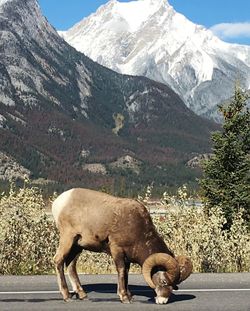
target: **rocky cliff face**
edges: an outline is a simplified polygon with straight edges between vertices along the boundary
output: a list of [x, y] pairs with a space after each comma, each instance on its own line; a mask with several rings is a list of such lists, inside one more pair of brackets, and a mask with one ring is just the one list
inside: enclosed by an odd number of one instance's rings
[[22, 179], [29, 178], [31, 174], [31, 172], [30, 171], [19, 164], [11, 157], [2, 152], [0, 152], [0, 180], [4, 180], [9, 181], [18, 179]]
[[172, 6], [165, 0], [141, 0], [133, 1], [126, 3], [113, 0], [100, 7], [97, 12], [84, 19], [67, 31], [60, 34], [67, 42], [99, 63], [121, 73], [135, 75], [142, 75], [170, 86], [184, 101], [187, 106], [200, 115], [217, 119], [217, 104], [229, 98], [233, 93], [235, 82], [239, 80], [246, 89], [250, 89], [250, 47], [225, 43], [213, 35], [211, 31], [191, 22], [182, 15], [176, 12]]

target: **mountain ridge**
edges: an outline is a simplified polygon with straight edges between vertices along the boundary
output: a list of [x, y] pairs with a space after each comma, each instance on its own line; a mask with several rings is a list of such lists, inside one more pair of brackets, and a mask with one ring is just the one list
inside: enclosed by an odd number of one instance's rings
[[[84, 53], [92, 59], [107, 67], [124, 74], [147, 76], [151, 79], [164, 83], [172, 88], [175, 92], [181, 96], [187, 106], [200, 115], [217, 119], [216, 105], [231, 97], [235, 83], [239, 80], [246, 89], [250, 89], [250, 47], [226, 43], [214, 36], [211, 31], [202, 26], [192, 23], [181, 14], [177, 13], [171, 5], [166, 1], [139, 0], [126, 3], [112, 0], [100, 7], [96, 12], [85, 18], [67, 31], [63, 33], [63, 38], [78, 50]], [[131, 21], [131, 16], [135, 20], [139, 21], [136, 26]]]
[[[63, 40], [42, 15], [37, 0], [7, 0], [0, 8], [0, 123], [0, 151], [14, 158], [25, 168], [30, 170], [32, 178], [46, 178], [68, 186], [78, 184], [88, 187], [100, 188], [104, 185], [113, 191], [125, 183], [132, 189], [147, 184], [153, 175], [158, 184], [167, 184], [175, 185], [185, 180], [193, 180], [196, 173], [185, 168], [185, 163], [193, 153], [204, 153], [210, 149], [209, 142], [210, 132], [218, 128], [216, 124], [199, 117], [186, 107], [178, 95], [165, 85], [145, 78], [122, 75], [100, 65], [74, 49]], [[109, 164], [125, 156], [129, 156], [141, 163], [140, 175], [129, 170], [109, 169]], [[94, 174], [85, 170], [86, 164], [99, 163], [107, 166], [108, 175]], [[114, 132], [118, 117], [123, 120], [118, 132]]]

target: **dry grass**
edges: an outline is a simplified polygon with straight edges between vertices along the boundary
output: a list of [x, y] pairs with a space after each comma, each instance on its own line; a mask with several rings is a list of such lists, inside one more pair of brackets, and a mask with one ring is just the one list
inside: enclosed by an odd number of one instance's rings
[[0, 274], [31, 274], [50, 273], [54, 270], [52, 259], [55, 253], [58, 236], [54, 225], [45, 212], [45, 203], [38, 189], [34, 188], [25, 188], [15, 191], [11, 187], [9, 194], [3, 195], [0, 200], [0, 215], [1, 219], [0, 236]]
[[166, 242], [176, 255], [184, 254], [189, 256], [192, 260], [194, 267], [194, 271], [199, 272], [238, 272], [249, 271], [250, 267], [250, 237], [246, 225], [244, 225], [241, 211], [236, 215], [230, 231], [226, 231], [222, 229], [224, 222], [224, 218], [220, 209], [214, 208], [210, 211], [210, 217], [201, 208], [198, 212], [196, 207], [190, 207], [188, 208], [181, 208], [175, 212], [167, 212], [165, 216], [161, 217], [154, 217], [155, 223]]
[[[241, 210], [236, 214], [230, 231], [222, 230], [225, 220], [221, 210], [217, 208], [212, 208], [209, 217], [202, 207], [191, 207], [186, 205], [186, 195], [184, 191], [179, 191], [178, 208], [170, 208], [165, 196], [164, 203], [167, 212], [161, 216], [153, 216], [153, 221], [166, 242], [176, 255], [185, 254], [192, 257], [195, 272], [241, 272], [250, 270], [250, 234], [243, 220]], [[45, 203], [38, 189], [25, 187], [17, 191], [10, 189], [9, 194], [2, 194], [0, 201], [0, 215], [1, 219], [0, 234], [0, 274], [41, 274], [54, 272], [53, 259], [58, 243], [58, 233], [50, 217], [45, 213]], [[78, 266], [80, 271], [86, 273], [114, 273], [115, 269], [112, 259], [106, 255], [87, 252], [83, 252], [79, 260]], [[140, 272], [139, 267], [133, 266], [131, 271]]]

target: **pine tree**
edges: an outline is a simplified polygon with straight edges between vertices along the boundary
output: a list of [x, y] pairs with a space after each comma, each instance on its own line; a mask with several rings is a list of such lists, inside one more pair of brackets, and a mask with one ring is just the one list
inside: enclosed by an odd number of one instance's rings
[[227, 221], [225, 228], [229, 228], [231, 225], [233, 214], [240, 208], [244, 209], [244, 217], [250, 223], [250, 113], [247, 107], [247, 102], [250, 97], [238, 87], [236, 87], [233, 99], [228, 105], [219, 106], [219, 109], [223, 116], [223, 120], [222, 131], [213, 133], [212, 135], [213, 149], [213, 156], [203, 165], [204, 173], [204, 177], [200, 182], [206, 205], [208, 209], [214, 206], [219, 206], [222, 208]]

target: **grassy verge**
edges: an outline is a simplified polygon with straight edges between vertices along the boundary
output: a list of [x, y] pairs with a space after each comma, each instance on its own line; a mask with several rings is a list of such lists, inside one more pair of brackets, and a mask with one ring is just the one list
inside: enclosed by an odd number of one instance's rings
[[[177, 208], [170, 208], [166, 203], [164, 207], [166, 211], [162, 216], [153, 216], [153, 220], [159, 232], [176, 255], [183, 254], [190, 256], [193, 262], [195, 272], [239, 272], [250, 271], [250, 233], [243, 219], [241, 209], [235, 215], [230, 231], [223, 230], [225, 219], [222, 212], [219, 208], [213, 208], [208, 215], [202, 207], [187, 206], [183, 199]], [[53, 257], [58, 243], [58, 234], [50, 215], [46, 213], [46, 204], [38, 188], [24, 186], [16, 191], [11, 188], [8, 194], [2, 194], [0, 198], [0, 215], [1, 219], [0, 230], [0, 274], [45, 274], [54, 273]], [[87, 252], [83, 252], [79, 260], [78, 267], [80, 272], [87, 273], [111, 273], [116, 271], [112, 259], [106, 255]], [[132, 266], [132, 272], [140, 272], [139, 266]]]

